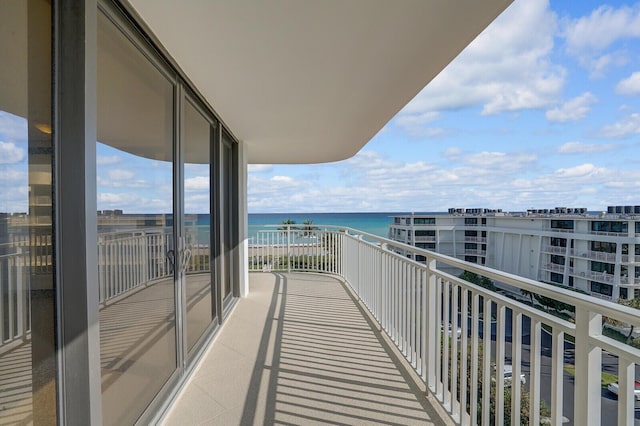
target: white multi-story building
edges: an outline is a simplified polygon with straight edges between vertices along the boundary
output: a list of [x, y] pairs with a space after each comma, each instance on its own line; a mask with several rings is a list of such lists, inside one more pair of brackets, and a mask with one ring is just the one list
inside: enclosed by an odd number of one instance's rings
[[609, 206], [606, 212], [589, 215], [586, 208], [561, 208], [532, 210], [515, 214], [489, 209], [449, 209], [448, 214], [425, 215], [421, 214], [394, 216], [389, 228], [389, 237], [394, 240], [529, 278], [549, 283], [559, 284], [577, 289], [608, 300], [627, 299], [640, 296], [640, 206]]

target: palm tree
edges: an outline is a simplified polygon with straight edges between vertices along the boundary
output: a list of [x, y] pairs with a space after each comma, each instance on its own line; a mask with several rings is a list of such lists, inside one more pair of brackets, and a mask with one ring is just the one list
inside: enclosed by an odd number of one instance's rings
[[319, 229], [313, 225], [312, 227], [313, 221], [308, 219], [303, 221], [303, 228], [302, 226], [303, 231], [303, 235], [306, 236], [312, 235], [312, 231]]

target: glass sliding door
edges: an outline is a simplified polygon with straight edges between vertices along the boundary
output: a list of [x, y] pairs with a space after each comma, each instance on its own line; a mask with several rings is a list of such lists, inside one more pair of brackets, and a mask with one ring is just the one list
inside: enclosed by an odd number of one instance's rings
[[98, 277], [100, 313], [100, 352], [101, 356], [103, 423], [107, 425], [133, 424], [178, 369], [176, 325], [176, 276], [181, 254], [176, 248], [174, 225], [175, 127], [175, 99], [176, 85], [171, 76], [147, 51], [134, 45], [104, 13], [98, 13], [97, 83], [97, 193], [98, 215]]
[[56, 392], [55, 305], [57, 291], [54, 274], [53, 199], [56, 192], [52, 177], [54, 150], [52, 140], [52, 39], [52, 6], [49, 0], [1, 0], [0, 5], [0, 127], [0, 424], [55, 424], [57, 415]]
[[233, 296], [234, 264], [234, 234], [237, 222], [233, 200], [234, 196], [233, 183], [234, 185], [234, 169], [233, 160], [234, 144], [230, 136], [224, 131], [222, 132], [220, 161], [221, 183], [220, 181], [221, 201], [220, 211], [221, 221], [222, 265], [221, 290], [223, 302], [226, 306]]
[[183, 223], [184, 249], [181, 258], [184, 264], [182, 282], [184, 286], [186, 321], [187, 351], [190, 351], [216, 316], [214, 298], [215, 292], [212, 265], [211, 247], [212, 235], [211, 172], [211, 145], [214, 128], [212, 122], [197, 103], [186, 96], [183, 101], [183, 134], [182, 143], [183, 165], [183, 189], [184, 211]]

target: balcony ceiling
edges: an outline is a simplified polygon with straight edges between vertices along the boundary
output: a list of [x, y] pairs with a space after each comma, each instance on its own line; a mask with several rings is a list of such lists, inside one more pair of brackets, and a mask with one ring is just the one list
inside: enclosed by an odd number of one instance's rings
[[275, 0], [183, 1], [129, 0], [137, 12], [195, 85], [237, 137], [249, 145], [249, 163], [314, 163], [341, 160], [354, 155], [365, 144], [499, 14], [510, 4], [512, 0], [460, 1], [323, 0], [319, 1]]

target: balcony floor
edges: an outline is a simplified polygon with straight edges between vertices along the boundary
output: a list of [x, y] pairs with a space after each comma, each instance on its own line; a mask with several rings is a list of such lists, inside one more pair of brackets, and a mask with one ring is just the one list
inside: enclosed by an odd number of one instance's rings
[[305, 273], [251, 273], [250, 278], [250, 295], [239, 302], [166, 418], [164, 425], [202, 424], [212, 425], [289, 424], [442, 424], [451, 422], [439, 406], [428, 398], [416, 375], [389, 341], [378, 329], [340, 281], [325, 275]]

